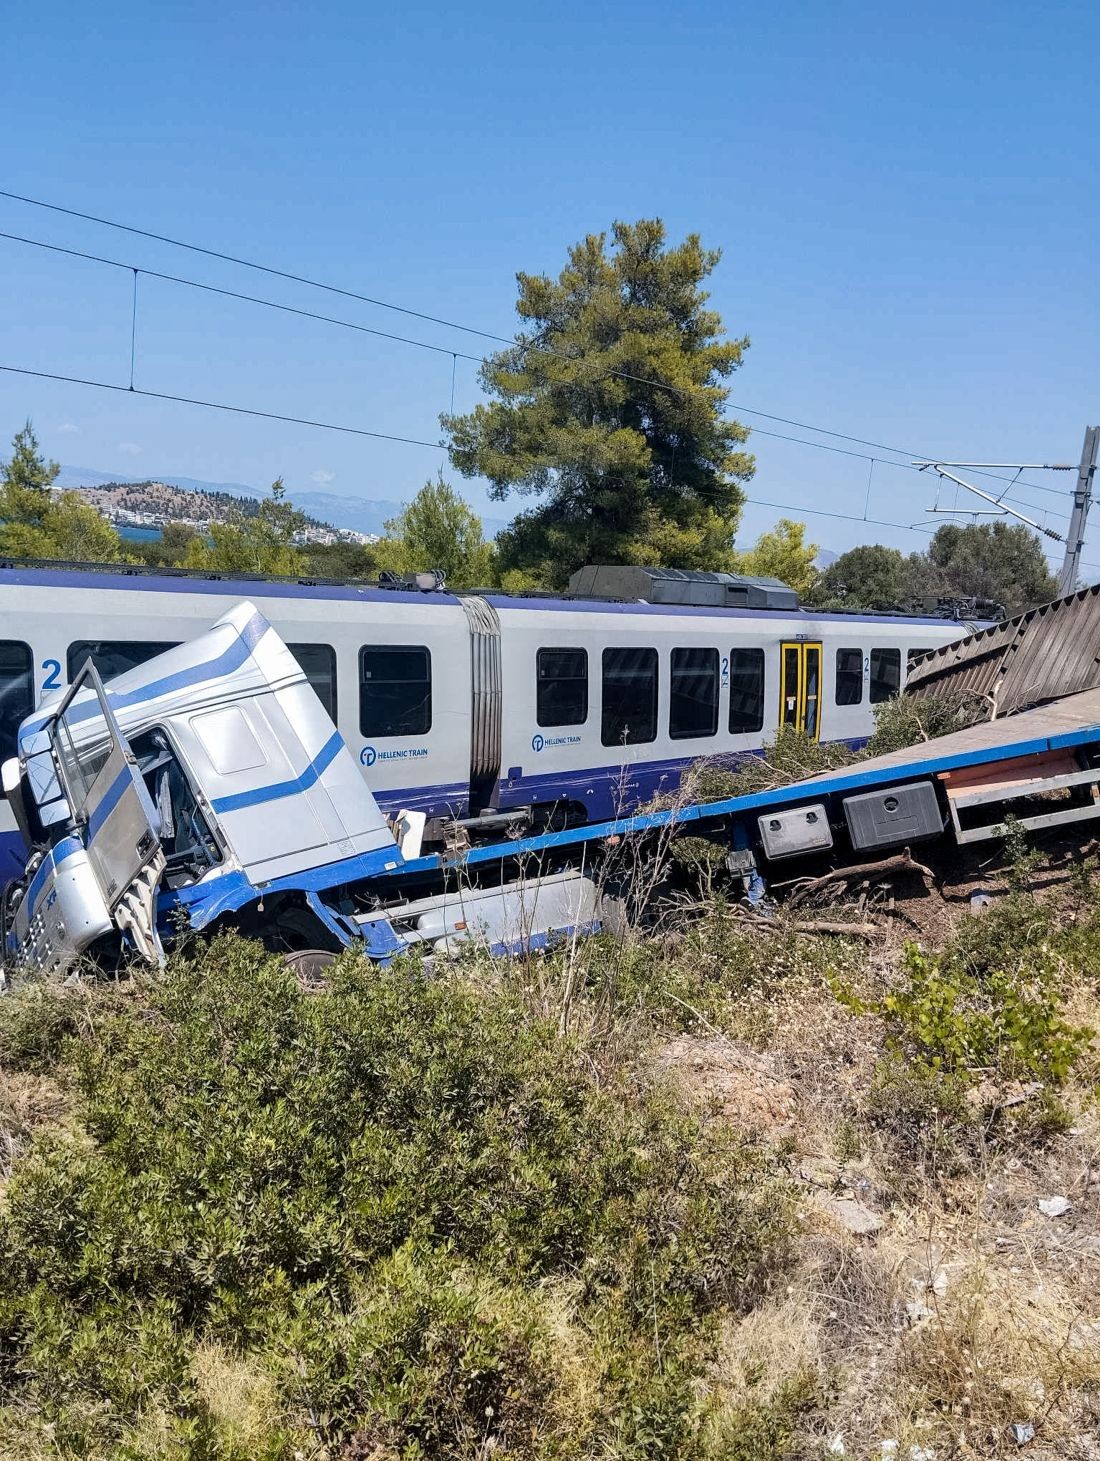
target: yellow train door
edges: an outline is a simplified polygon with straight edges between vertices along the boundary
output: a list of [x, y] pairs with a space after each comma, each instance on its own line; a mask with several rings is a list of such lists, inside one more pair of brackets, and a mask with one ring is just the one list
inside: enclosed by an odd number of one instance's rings
[[782, 642], [780, 649], [780, 724], [800, 730], [815, 741], [820, 739], [821, 722], [822, 674], [822, 643]]

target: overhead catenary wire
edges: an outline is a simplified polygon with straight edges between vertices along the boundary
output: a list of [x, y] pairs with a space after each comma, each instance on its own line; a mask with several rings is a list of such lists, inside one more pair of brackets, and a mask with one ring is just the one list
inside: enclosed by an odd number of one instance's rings
[[[440, 438], [433, 442], [365, 429], [288, 416], [277, 413], [204, 401], [171, 393], [133, 389], [128, 386], [4, 363], [0, 368], [9, 373], [21, 374], [73, 384], [129, 393], [200, 406], [310, 425], [322, 429], [346, 432], [422, 446], [429, 445], [437, 448], [444, 444]], [[918, 473], [920, 469], [909, 463], [886, 461], [844, 448], [809, 441], [783, 433], [774, 432], [763, 428], [753, 428], [759, 435], [869, 462], [880, 461], [881, 465]], [[797, 508], [791, 510], [808, 511], [812, 509]]]
[[[452, 357], [452, 415], [455, 366], [458, 359], [481, 363], [479, 356], [257, 296], [12, 233], [0, 232], [0, 238], [133, 272], [134, 288], [131, 328], [130, 387], [9, 367], [4, 369], [110, 390], [127, 390], [135, 394], [214, 409], [423, 446], [432, 445], [420, 439], [242, 407], [162, 392], [134, 390], [138, 274], [351, 330]], [[0, 197], [62, 214], [351, 299], [508, 346], [568, 360], [575, 357], [536, 342], [519, 342], [515, 339], [252, 260], [1, 188]], [[870, 480], [876, 463], [908, 470], [921, 470], [912, 462], [899, 462], [753, 426], [754, 434], [866, 460], [869, 465], [867, 500], [862, 518], [799, 506], [783, 506], [783, 510], [878, 524], [904, 531], [928, 531], [924, 528], [868, 518]], [[735, 412], [899, 456], [930, 458], [925, 454], [732, 402], [728, 403]], [[1019, 471], [1012, 477], [975, 467], [978, 474], [1016, 487], [1062, 497], [1061, 491], [1021, 479]], [[623, 370], [609, 369], [605, 375], [676, 394], [683, 393], [683, 388]], [[1031, 507], [1027, 500], [1001, 493], [999, 499]]]
[[[152, 278], [224, 297], [423, 349], [452, 358], [450, 410], [454, 410], [455, 369], [459, 359], [480, 364], [481, 357], [435, 345], [332, 316], [157, 270], [148, 269], [92, 253], [0, 231], [0, 238], [130, 272], [134, 280], [133, 311], [131, 325], [131, 387], [133, 383], [137, 298], [137, 280], [140, 273]], [[872, 471], [876, 460], [883, 465], [911, 471], [922, 470], [911, 462], [899, 462], [874, 457], [864, 453], [754, 426], [752, 430], [757, 435], [867, 461]], [[767, 413], [756, 413], [736, 405], [733, 409], [785, 424], [788, 419]], [[862, 442], [860, 438], [846, 437], [839, 433], [824, 433], [839, 439]], [[1004, 496], [1006, 500], [1026, 504], [1026, 500]], [[629, 376], [629, 379], [645, 383], [644, 378]], [[609, 375], [617, 377], [623, 373], [611, 371]], [[1015, 479], [1004, 479], [1016, 486]], [[898, 449], [900, 455], [910, 455]]]
[[[2, 363], [0, 371], [63, 383], [153, 399], [310, 427], [320, 430], [368, 437], [438, 450], [441, 443], [376, 431], [347, 424], [306, 418], [222, 402], [198, 399], [177, 394], [130, 387], [125, 385]], [[781, 503], [753, 496], [747, 498], [753, 505], [829, 518], [877, 525], [915, 533], [930, 533], [931, 528], [827, 510], [802, 507], [787, 503]]]
[[7, 364], [0, 364], [0, 371], [7, 373], [187, 405], [347, 434], [438, 450], [441, 444], [440, 440], [430, 441], [349, 425], [328, 422], [221, 402], [206, 400], [131, 386]]
[[505, 344], [515, 343], [506, 337], [340, 287], [213, 249], [46, 201], [0, 189], [1, 197], [148, 239], [239, 266], [399, 313], [447, 328]]
[[[375, 439], [438, 450], [444, 443], [438, 439], [434, 442], [361, 427], [186, 396], [4, 363], [0, 363], [1, 372], [106, 391], [309, 427], [314, 429]], [[746, 501], [752, 505], [780, 511], [884, 527], [911, 533], [928, 535], [934, 531], [930, 526], [904, 523], [765, 499], [746, 493]], [[1100, 565], [1082, 561], [1082, 566], [1100, 571]], [[822, 449], [841, 452], [840, 448], [825, 447]], [[857, 456], [861, 454], [844, 451], [844, 455]], [[902, 467], [906, 464], [885, 463]]]
[[451, 356], [480, 364], [482, 357], [444, 347], [321, 313], [157, 270], [131, 264], [85, 251], [30, 238], [0, 230], [0, 238], [126, 271], [223, 297], [407, 345], [445, 356]]
[[136, 350], [137, 312], [138, 300], [138, 287], [139, 271], [135, 268], [133, 272], [133, 287], [131, 325], [130, 358], [130, 375], [129, 386], [130, 392], [134, 390]]
[[[517, 347], [516, 338], [464, 324], [340, 286], [142, 228], [0, 188], [1, 197], [164, 244], [391, 311], [511, 347]], [[931, 454], [878, 442], [730, 401], [730, 410], [897, 455], [937, 461]], [[394, 336], [345, 321], [314, 315], [331, 323], [402, 341], [410, 345], [478, 361], [481, 359], [425, 342]], [[158, 274], [162, 278], [308, 316], [312, 313], [170, 275]], [[622, 370], [608, 370], [607, 376], [679, 394], [682, 388]], [[982, 476], [1062, 497], [1060, 490], [983, 470]], [[519, 348], [565, 359], [575, 358], [534, 341]], [[82, 252], [9, 234], [1, 235], [18, 241], [76, 255]], [[134, 267], [89, 254], [83, 256], [120, 267]], [[158, 271], [147, 270], [152, 277]]]

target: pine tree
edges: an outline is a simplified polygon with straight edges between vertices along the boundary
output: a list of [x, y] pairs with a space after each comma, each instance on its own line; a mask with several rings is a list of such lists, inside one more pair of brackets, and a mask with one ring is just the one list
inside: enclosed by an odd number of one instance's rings
[[744, 499], [741, 486], [754, 472], [753, 458], [739, 449], [749, 432], [721, 413], [729, 392], [721, 383], [741, 362], [748, 339], [724, 339], [722, 322], [702, 286], [721, 257], [693, 234], [671, 247], [660, 219], [614, 224], [610, 251], [606, 234], [591, 235], [570, 250], [568, 263], [557, 278], [520, 273], [517, 311], [526, 324], [513, 345], [484, 362], [480, 379], [491, 400], [467, 415], [443, 417], [453, 463], [465, 476], [484, 475], [498, 500], [515, 492], [540, 497], [541, 504], [524, 513], [497, 539], [501, 569], [533, 574], [547, 586], [560, 586], [585, 562], [646, 563], [688, 568], [729, 569], [736, 565], [733, 543]]
[[60, 471], [60, 465], [54, 461], [47, 461], [42, 455], [32, 423], [28, 418], [23, 428], [13, 438], [11, 459], [3, 465], [3, 478], [0, 484], [4, 489], [29, 490], [47, 494]]

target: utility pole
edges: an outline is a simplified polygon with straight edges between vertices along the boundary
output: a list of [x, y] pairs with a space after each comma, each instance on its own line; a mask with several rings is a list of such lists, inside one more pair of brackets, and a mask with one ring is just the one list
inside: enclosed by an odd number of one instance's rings
[[1092, 488], [1100, 449], [1100, 426], [1091, 426], [1086, 429], [1075, 491], [1071, 520], [1066, 539], [1066, 547], [1059, 582], [1059, 595], [1064, 596], [1073, 592], [1076, 587], [1079, 571], [1081, 554], [1084, 543], [1087, 517], [1091, 503]]

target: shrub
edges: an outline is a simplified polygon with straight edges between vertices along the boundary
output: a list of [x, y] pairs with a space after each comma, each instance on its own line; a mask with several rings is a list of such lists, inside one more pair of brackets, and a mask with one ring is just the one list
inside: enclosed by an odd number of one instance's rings
[[866, 745], [865, 755], [876, 756], [905, 748], [989, 720], [988, 702], [970, 692], [942, 692], [924, 697], [902, 695], [880, 703], [874, 708], [874, 730]]
[[809, 939], [778, 924], [763, 931], [746, 925], [729, 902], [715, 896], [703, 914], [664, 938], [632, 941], [619, 948], [592, 949], [596, 968], [613, 966], [615, 993], [620, 1013], [638, 1012], [664, 1027], [682, 1030], [698, 1028], [699, 1018], [724, 1030], [743, 1025], [751, 995], [756, 1012], [766, 1010], [766, 1002], [780, 995], [825, 986], [831, 975], [854, 974], [864, 952], [847, 941]]
[[239, 1354], [241, 1373], [274, 1386], [274, 1411], [240, 1454], [289, 1455], [302, 1439], [362, 1455], [470, 1457], [496, 1446], [524, 1455], [695, 1455], [712, 1316], [750, 1304], [766, 1277], [788, 1222], [780, 1188], [757, 1154], [702, 1130], [660, 1091], [639, 1090], [622, 1070], [600, 1068], [505, 989], [476, 988], [461, 971], [432, 979], [416, 966], [379, 970], [349, 955], [320, 992], [307, 994], [280, 961], [230, 937], [181, 959], [141, 999], [92, 1007], [88, 1029], [62, 1046], [60, 1072], [73, 1089], [72, 1127], [37, 1136], [11, 1177], [0, 1227], [0, 1426], [14, 1413], [41, 1413], [68, 1455], [146, 1455], [146, 1433], [196, 1454], [231, 1455], [227, 1426], [196, 1368], [196, 1355]]
[[7, 1070], [33, 1075], [48, 1074], [59, 1062], [64, 1044], [85, 1022], [88, 1002], [82, 989], [45, 984], [30, 984], [18, 988], [4, 998], [4, 1018], [0, 1025], [0, 1066]]
[[898, 1185], [904, 1189], [908, 1181], [930, 1175], [951, 1178], [966, 1169], [979, 1134], [977, 1128], [982, 1116], [967, 1101], [968, 1081], [964, 1078], [892, 1055], [878, 1062], [867, 1098], [867, 1118], [870, 1126], [883, 1135], [902, 1160], [895, 1164]]
[[979, 977], [967, 971], [951, 953], [932, 957], [910, 942], [905, 948], [903, 959], [904, 982], [880, 998], [861, 998], [839, 983], [836, 987], [840, 999], [857, 1013], [877, 1015], [885, 1021], [889, 1046], [910, 1060], [930, 1070], [972, 1076], [991, 1069], [1004, 1076], [1034, 1075], [1056, 1085], [1062, 1082], [1093, 1035], [1090, 1030], [1071, 1026], [1060, 1017], [1053, 962], [1039, 952], [1026, 970], [987, 969]]

